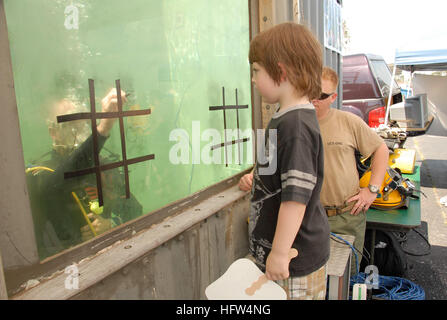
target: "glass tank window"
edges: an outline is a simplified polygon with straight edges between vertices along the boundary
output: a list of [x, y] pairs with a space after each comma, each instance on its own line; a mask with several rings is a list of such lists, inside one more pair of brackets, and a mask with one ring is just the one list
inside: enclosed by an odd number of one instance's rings
[[[22, 141], [37, 244], [41, 260], [88, 240], [120, 225], [208, 187], [249, 168], [252, 164], [252, 145], [248, 133], [252, 129], [250, 71], [248, 60], [249, 36], [249, 15], [247, 2], [236, 0], [221, 1], [207, 0], [124, 1], [120, 0], [73, 1], [37, 0], [4, 1], [5, 7]], [[235, 131], [238, 127], [241, 131], [227, 138], [223, 129]], [[209, 108], [225, 105], [238, 107], [215, 110]]]

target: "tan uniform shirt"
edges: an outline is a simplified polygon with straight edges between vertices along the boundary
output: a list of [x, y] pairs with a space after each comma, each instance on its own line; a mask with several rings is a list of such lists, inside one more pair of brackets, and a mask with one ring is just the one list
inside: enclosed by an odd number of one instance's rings
[[327, 116], [319, 122], [324, 149], [324, 179], [320, 197], [323, 206], [339, 206], [343, 205], [345, 201], [359, 192], [359, 178], [357, 170], [355, 155], [355, 150], [358, 150], [363, 156], [368, 157], [383, 143], [383, 139], [378, 136], [359, 116], [350, 113], [331, 108]]

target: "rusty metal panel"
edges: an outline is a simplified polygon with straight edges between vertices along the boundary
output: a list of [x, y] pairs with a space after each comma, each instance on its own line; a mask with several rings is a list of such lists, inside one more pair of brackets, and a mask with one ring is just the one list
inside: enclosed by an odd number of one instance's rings
[[201, 299], [206, 299], [204, 292], [208, 285], [222, 275], [233, 261], [248, 254], [248, 227], [247, 220], [249, 208], [249, 193], [240, 199], [172, 239], [149, 252], [143, 257], [135, 261], [89, 288], [76, 295], [72, 299], [172, 299], [176, 300]]

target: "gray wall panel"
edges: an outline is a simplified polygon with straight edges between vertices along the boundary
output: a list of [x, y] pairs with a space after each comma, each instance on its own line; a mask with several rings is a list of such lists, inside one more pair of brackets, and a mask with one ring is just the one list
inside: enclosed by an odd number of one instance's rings
[[342, 102], [342, 55], [335, 51], [324, 46], [325, 41], [324, 26], [324, 0], [299, 0], [300, 8], [301, 23], [309, 27], [314, 33], [323, 47], [323, 61], [324, 65], [332, 68], [338, 73], [340, 80], [338, 90], [338, 98], [333, 107], [340, 109]]

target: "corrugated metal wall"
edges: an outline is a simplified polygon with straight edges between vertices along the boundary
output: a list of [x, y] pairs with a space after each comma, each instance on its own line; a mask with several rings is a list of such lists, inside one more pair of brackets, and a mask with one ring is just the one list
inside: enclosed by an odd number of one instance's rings
[[[324, 65], [332, 68], [338, 73], [340, 80], [338, 90], [338, 98], [334, 107], [339, 109], [342, 105], [343, 96], [342, 95], [342, 54], [325, 46], [325, 27], [324, 4], [325, 0], [298, 0], [298, 8], [299, 22], [309, 27], [317, 37], [324, 49], [323, 56], [324, 54]], [[342, 4], [341, 0], [337, 2]]]
[[[340, 79], [340, 84], [337, 91], [338, 97], [332, 107], [340, 109], [342, 105], [342, 62], [341, 47], [342, 43], [341, 12], [341, 0], [251, 0], [252, 13], [252, 36], [259, 32], [253, 26], [258, 24], [262, 25], [262, 19], [265, 23], [263, 27], [267, 27], [285, 22], [291, 21], [303, 24], [310, 28], [318, 39], [324, 49], [323, 52], [323, 59], [324, 65], [330, 67], [336, 71]], [[261, 102], [257, 94], [254, 94], [253, 104], [254, 108], [254, 123], [256, 128], [265, 127], [274, 111], [270, 106]], [[333, 45], [339, 49], [338, 51], [325, 43]], [[331, 37], [326, 40], [326, 33]], [[262, 8], [262, 13], [256, 9]], [[327, 17], [324, 16], [327, 11]]]

